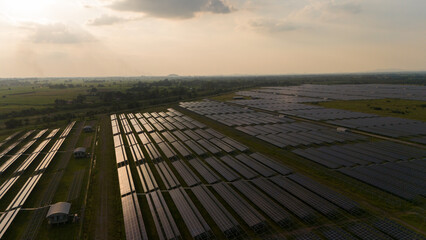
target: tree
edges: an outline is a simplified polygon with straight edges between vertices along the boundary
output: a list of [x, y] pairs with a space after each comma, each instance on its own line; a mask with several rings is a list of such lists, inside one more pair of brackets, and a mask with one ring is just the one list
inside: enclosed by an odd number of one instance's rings
[[22, 120], [20, 120], [10, 119], [6, 121], [5, 124], [5, 125], [7, 129], [11, 129], [22, 126]]

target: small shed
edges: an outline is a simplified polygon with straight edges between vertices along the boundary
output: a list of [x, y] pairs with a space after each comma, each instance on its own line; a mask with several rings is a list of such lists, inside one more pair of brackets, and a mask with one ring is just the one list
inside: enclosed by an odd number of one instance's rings
[[346, 132], [349, 130], [347, 128], [339, 127], [335, 130], [337, 130], [337, 132]]
[[89, 125], [87, 125], [83, 127], [83, 131], [86, 132], [92, 132], [93, 131], [93, 127]]
[[59, 202], [50, 206], [49, 210], [46, 216], [47, 219], [49, 224], [55, 224], [66, 223], [68, 220], [69, 213], [71, 205], [71, 203], [65, 202]]
[[77, 158], [85, 158], [87, 156], [86, 152], [86, 148], [83, 147], [79, 147], [75, 149], [74, 152], [74, 157]]

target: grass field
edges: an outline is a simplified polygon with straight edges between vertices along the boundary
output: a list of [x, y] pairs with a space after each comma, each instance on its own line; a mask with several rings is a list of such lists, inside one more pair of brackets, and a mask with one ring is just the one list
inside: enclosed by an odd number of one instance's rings
[[341, 101], [337, 101], [321, 102], [316, 105], [318, 105], [329, 108], [335, 108], [361, 112], [375, 114], [383, 116], [399, 117], [417, 120], [426, 121], [426, 102], [422, 101], [409, 100], [395, 99], [376, 99], [374, 100], [361, 100]]
[[[108, 83], [107, 86], [99, 87], [95, 84], [86, 84], [82, 82], [74, 82], [74, 84], [79, 84], [79, 86], [61, 89], [57, 88], [50, 88], [44, 85], [34, 84], [30, 85], [26, 84], [9, 86], [0, 85], [0, 113], [8, 113], [14, 111], [18, 111], [30, 108], [35, 108], [35, 109], [52, 106], [54, 105], [56, 99], [69, 100], [75, 99], [80, 94], [87, 95], [88, 91], [94, 87], [98, 89], [98, 91], [124, 91], [131, 86], [132, 82], [122, 82], [118, 84], [114, 84]], [[61, 84], [64, 82], [58, 81], [52, 81], [51, 84]], [[89, 100], [91, 103], [97, 102], [98, 98], [94, 98]]]

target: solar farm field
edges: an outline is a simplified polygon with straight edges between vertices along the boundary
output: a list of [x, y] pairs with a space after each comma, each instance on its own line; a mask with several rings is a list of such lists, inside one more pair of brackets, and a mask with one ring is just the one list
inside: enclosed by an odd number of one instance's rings
[[[111, 113], [91, 122], [73, 121], [59, 128], [24, 131], [2, 137], [0, 143], [0, 239], [291, 239], [425, 239], [426, 125], [421, 119], [410, 119], [322, 106], [322, 103], [337, 101], [358, 101], [394, 98], [424, 102], [426, 87], [378, 85], [305, 85], [286, 87], [267, 87], [237, 92], [209, 99], [185, 102], [152, 108]], [[71, 202], [70, 216], [78, 215], [66, 224], [49, 225], [46, 216], [50, 206], [57, 202]], [[77, 158], [73, 150], [83, 146], [89, 154], [84, 158]], [[93, 126], [93, 132], [82, 131], [85, 125]]]
[[[91, 145], [90, 139], [94, 134], [80, 135], [83, 127], [83, 122], [77, 122], [73, 121], [62, 128], [35, 130], [11, 135], [2, 142], [1, 167], [0, 203], [2, 210], [0, 217], [0, 239], [7, 239], [52, 239], [68, 233], [72, 236], [77, 236], [79, 225], [67, 225], [60, 229], [48, 229], [46, 217], [49, 205], [59, 201], [72, 203], [71, 211], [80, 213], [85, 193], [83, 183], [89, 181], [88, 171], [90, 163], [87, 159], [83, 162], [73, 158], [72, 154], [76, 144], [86, 141], [88, 149]], [[75, 180], [73, 177], [78, 171], [78, 176]]]

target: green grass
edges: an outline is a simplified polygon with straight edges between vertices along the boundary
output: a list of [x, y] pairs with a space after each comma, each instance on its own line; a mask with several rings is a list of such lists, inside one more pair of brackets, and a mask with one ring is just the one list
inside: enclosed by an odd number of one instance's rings
[[62, 99], [69, 100], [75, 98], [79, 94], [85, 94], [88, 88], [81, 87], [81, 88], [52, 89], [47, 87], [32, 89], [30, 90], [24, 87], [22, 89], [14, 91], [0, 90], [0, 105], [17, 105], [32, 106], [52, 104], [54, 103], [55, 99]]
[[397, 99], [377, 99], [373, 100], [363, 100], [337, 101], [321, 102], [314, 104], [329, 108], [334, 108], [367, 113], [375, 114], [383, 116], [399, 117], [417, 120], [426, 121], [426, 102], [424, 101], [407, 100]]
[[[100, 173], [103, 169], [108, 187], [107, 196], [108, 208], [108, 220], [106, 223], [108, 230], [108, 236], [112, 239], [124, 239], [125, 237], [121, 200], [119, 189], [116, 161], [115, 160], [113, 140], [111, 133], [111, 126], [109, 116], [104, 116], [99, 120], [100, 129], [97, 140], [98, 141], [98, 145], [95, 150], [95, 154], [97, 157], [96, 164], [92, 171], [91, 180], [89, 191], [88, 200], [85, 213], [85, 218], [83, 228], [82, 239], [94, 239], [96, 234], [96, 229], [98, 221], [97, 216], [100, 206], [101, 199], [100, 178]], [[105, 146], [105, 151], [103, 155], [101, 154], [102, 146]], [[107, 136], [105, 138], [101, 137], [103, 133]], [[105, 156], [102, 160], [100, 156]]]

